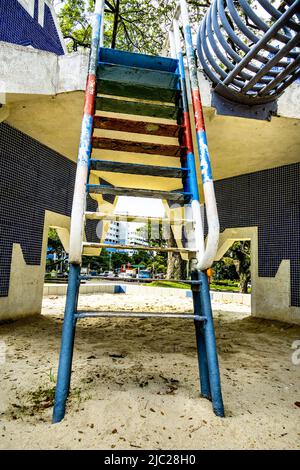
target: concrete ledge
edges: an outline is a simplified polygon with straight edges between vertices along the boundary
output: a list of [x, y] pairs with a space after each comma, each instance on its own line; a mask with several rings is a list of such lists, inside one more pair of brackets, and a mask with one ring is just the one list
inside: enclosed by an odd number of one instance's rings
[[[126, 287], [124, 291], [123, 286], [119, 285], [111, 284], [105, 284], [92, 283], [88, 284], [82, 284], [80, 287], [80, 294], [93, 294], [104, 293], [117, 294], [126, 292]], [[66, 295], [67, 289], [67, 284], [44, 284], [43, 294], [44, 296], [57, 295]]]
[[61, 56], [57, 56], [56, 54], [0, 41], [0, 62], [2, 67], [1, 71], [0, 88], [0, 93], [55, 95], [54, 94], [85, 89], [87, 69], [88, 67], [88, 53], [74, 53]]
[[[251, 294], [244, 294], [232, 292], [221, 292], [211, 291], [211, 301], [215, 303], [231, 303], [249, 306], [250, 308], [251, 304]], [[190, 291], [185, 291], [187, 297], [192, 297], [192, 292]]]
[[[192, 292], [188, 289], [182, 289], [157, 287], [153, 287], [142, 285], [101, 283], [91, 283], [87, 284], [80, 285], [80, 294], [98, 294], [102, 293], [117, 294], [125, 293], [130, 294], [139, 295], [143, 297], [152, 297], [153, 295], [165, 297], [173, 296], [177, 298], [181, 298], [192, 297]], [[217, 292], [211, 291], [211, 298], [212, 302], [223, 303], [232, 303], [251, 306], [251, 294], [245, 294], [225, 292]], [[67, 284], [45, 284], [43, 294], [44, 296], [55, 295], [65, 295], [67, 291]]]

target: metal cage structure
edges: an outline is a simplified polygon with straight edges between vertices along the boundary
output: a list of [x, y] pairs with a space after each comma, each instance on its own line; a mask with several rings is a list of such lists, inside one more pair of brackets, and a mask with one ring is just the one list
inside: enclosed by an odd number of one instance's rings
[[205, 72], [213, 83], [216, 93], [232, 101], [244, 104], [255, 105], [271, 102], [277, 99], [288, 86], [300, 77], [300, 0], [256, 0], [250, 4], [248, 0], [214, 0], [207, 12], [200, 26], [197, 39], [197, 47], [199, 59]]

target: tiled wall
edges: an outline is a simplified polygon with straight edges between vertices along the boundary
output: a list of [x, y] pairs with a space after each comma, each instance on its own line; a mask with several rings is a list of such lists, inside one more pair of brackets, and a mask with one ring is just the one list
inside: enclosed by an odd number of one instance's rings
[[300, 306], [300, 162], [272, 169], [257, 172], [217, 181], [215, 187], [222, 232], [225, 228], [258, 226], [258, 271], [260, 277], [274, 277], [282, 260], [290, 260], [291, 278], [291, 306]]
[[[8, 291], [12, 246], [13, 242], [21, 244], [26, 263], [33, 265], [40, 264], [44, 214], [46, 209], [70, 216], [76, 167], [74, 163], [6, 124], [2, 123], [0, 127], [0, 296], [6, 296]], [[281, 167], [217, 181], [215, 185], [222, 231], [227, 228], [236, 227], [258, 226], [259, 260], [259, 276], [274, 277], [282, 260], [287, 258], [291, 263], [291, 304], [300, 307], [300, 163]], [[96, 220], [87, 229], [88, 239], [95, 240]], [[90, 199], [88, 206], [89, 211], [95, 209], [96, 203]]]
[[31, 46], [37, 49], [52, 52], [58, 55], [65, 54], [50, 10], [48, 6], [44, 3], [44, 26], [42, 27], [38, 22], [38, 0], [35, 0], [34, 18], [30, 15], [18, 0], [0, 0], [0, 41], [26, 46]]
[[[45, 209], [61, 214], [70, 216], [73, 194], [76, 166], [73, 162], [19, 131], [14, 129], [3, 122], [0, 126], [0, 296], [7, 296], [8, 292], [12, 247], [13, 243], [20, 243], [26, 263], [30, 265], [39, 265], [41, 260], [42, 243]], [[87, 238], [95, 241], [95, 222], [91, 221], [87, 228]], [[88, 210], [95, 210], [97, 205], [91, 198], [88, 203]]]

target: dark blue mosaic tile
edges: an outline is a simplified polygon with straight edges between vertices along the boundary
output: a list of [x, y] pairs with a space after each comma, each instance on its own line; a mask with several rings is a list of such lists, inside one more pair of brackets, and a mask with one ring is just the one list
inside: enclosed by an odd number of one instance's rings
[[34, 18], [28, 13], [18, 0], [0, 0], [0, 41], [26, 46], [31, 46], [38, 49], [54, 53], [58, 55], [63, 55], [64, 51], [60, 39], [50, 10], [48, 6], [44, 3], [44, 28], [38, 22], [38, 0], [35, 0]]
[[[13, 242], [21, 245], [25, 261], [30, 265], [40, 265], [41, 255], [45, 209], [61, 214], [70, 216], [72, 204], [76, 167], [75, 163], [19, 131], [2, 122], [0, 128], [0, 296], [7, 296], [8, 292], [12, 249]], [[87, 241], [97, 241], [96, 234], [96, 227], [97, 221], [88, 221], [86, 229]], [[97, 209], [97, 203], [88, 196], [87, 208], [92, 211]]]
[[220, 220], [221, 231], [233, 227], [239, 227], [258, 226], [258, 264], [259, 276], [266, 277], [274, 277], [276, 274], [282, 260], [290, 260], [291, 282], [291, 306], [300, 306], [300, 163], [284, 166], [221, 180], [215, 182], [215, 188]]

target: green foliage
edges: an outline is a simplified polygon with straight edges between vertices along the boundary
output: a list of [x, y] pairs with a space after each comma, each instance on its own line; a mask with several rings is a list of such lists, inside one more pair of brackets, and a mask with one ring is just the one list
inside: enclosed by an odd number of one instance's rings
[[93, 10], [93, 0], [89, 0], [88, 5], [87, 5], [85, 0], [65, 0], [58, 16], [63, 36], [67, 41], [69, 51], [70, 50], [77, 51], [78, 46], [89, 47], [91, 39], [91, 13]]
[[214, 281], [217, 281], [221, 279], [232, 279], [230, 280], [238, 279], [240, 292], [244, 293], [248, 293], [248, 285], [251, 280], [251, 246], [250, 241], [239, 241], [234, 243], [221, 260], [217, 262], [213, 265], [214, 275]]
[[63, 247], [59, 237], [55, 228], [49, 228], [48, 235], [48, 245], [52, 247], [55, 251], [60, 252], [63, 250]]
[[101, 271], [103, 271], [111, 269], [111, 261], [110, 254], [106, 249], [102, 249], [100, 255], [98, 256], [83, 256], [82, 259], [82, 266], [85, 267], [90, 266], [88, 267], [92, 270]]
[[65, 252], [62, 244], [55, 228], [49, 228], [48, 235], [48, 247], [55, 251], [57, 256], [57, 260], [55, 261], [48, 259], [46, 261], [46, 270], [50, 271], [57, 268], [57, 266], [61, 264], [62, 262], [62, 269], [64, 269], [64, 264], [66, 263], [65, 258]]
[[[145, 0], [106, 0], [105, 5], [105, 19], [104, 46], [124, 50], [154, 54], [159, 54], [165, 41], [176, 4], [176, 0], [165, 0], [161, 1]], [[85, 47], [89, 47], [91, 38], [91, 17], [94, 7], [94, 0], [64, 0], [58, 15], [63, 35], [67, 39], [69, 50], [77, 51], [78, 46]], [[206, 9], [210, 4], [209, 0], [198, 1], [190, 0], [189, 5], [190, 14], [192, 23], [197, 25], [205, 13]]]

